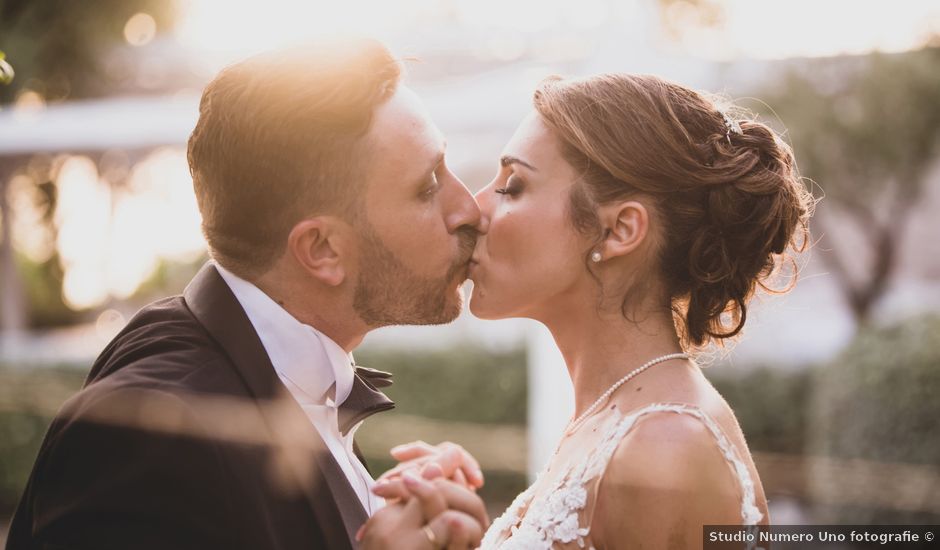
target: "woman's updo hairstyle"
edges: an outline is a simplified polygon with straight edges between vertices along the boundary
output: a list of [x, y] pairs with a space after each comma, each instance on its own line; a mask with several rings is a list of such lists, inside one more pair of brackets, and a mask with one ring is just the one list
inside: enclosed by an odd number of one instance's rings
[[[771, 293], [789, 290], [796, 278], [784, 289], [771, 288], [770, 277], [785, 260], [788, 247], [802, 252], [808, 243], [808, 220], [815, 202], [797, 174], [791, 149], [765, 124], [749, 119], [735, 119], [736, 114], [720, 108], [717, 100], [654, 76], [623, 74], [604, 74], [582, 79], [547, 78], [536, 90], [533, 104], [546, 123], [562, 141], [564, 158], [582, 175], [571, 191], [570, 216], [575, 227], [598, 244], [604, 239], [596, 207], [615, 201], [644, 197], [657, 231], [658, 271], [650, 274], [663, 280], [676, 325], [686, 347], [701, 348], [737, 335], [745, 324], [748, 302], [758, 285]], [[625, 316], [632, 295], [629, 291], [621, 307]], [[642, 285], [633, 284], [631, 291], [642, 291]]]

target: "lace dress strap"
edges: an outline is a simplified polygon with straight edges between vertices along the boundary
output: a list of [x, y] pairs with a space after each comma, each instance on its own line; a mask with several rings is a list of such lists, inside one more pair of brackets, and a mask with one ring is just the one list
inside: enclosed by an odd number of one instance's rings
[[623, 439], [642, 416], [662, 412], [686, 414], [698, 419], [707, 427], [742, 488], [741, 518], [744, 525], [755, 526], [763, 517], [756, 504], [755, 489], [749, 470], [717, 423], [699, 407], [682, 403], [655, 403], [622, 415], [618, 414], [610, 419], [599, 433], [599, 438], [588, 446], [580, 446], [575, 459], [569, 458], [556, 462], [560, 458], [557, 454], [529, 488], [518, 496], [504, 514], [494, 520], [483, 539], [481, 548], [485, 550], [513, 550], [592, 549], [591, 524], [600, 482], [609, 463]]
[[623, 437], [634, 427], [640, 418], [653, 413], [666, 412], [689, 415], [701, 421], [711, 434], [738, 482], [742, 492], [741, 511], [742, 525], [756, 525], [763, 517], [756, 503], [755, 486], [749, 470], [739, 456], [735, 447], [715, 420], [703, 410], [697, 406], [684, 403], [655, 403], [627, 413], [618, 423], [601, 444], [601, 453], [588, 465], [593, 470], [585, 472], [583, 479], [600, 479]]

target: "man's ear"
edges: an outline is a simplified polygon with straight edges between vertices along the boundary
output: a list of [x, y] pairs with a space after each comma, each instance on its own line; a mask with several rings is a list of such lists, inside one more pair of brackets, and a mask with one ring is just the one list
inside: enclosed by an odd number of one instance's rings
[[349, 260], [344, 258], [345, 248], [345, 241], [339, 220], [328, 216], [321, 216], [299, 221], [292, 229], [288, 237], [288, 252], [303, 270], [328, 286], [339, 286], [347, 276], [344, 262]]
[[631, 200], [602, 206], [599, 212], [601, 222], [606, 231], [606, 237], [595, 252], [600, 252], [601, 259], [605, 260], [626, 255], [636, 250], [646, 239], [649, 229], [649, 212], [643, 204], [635, 200]]

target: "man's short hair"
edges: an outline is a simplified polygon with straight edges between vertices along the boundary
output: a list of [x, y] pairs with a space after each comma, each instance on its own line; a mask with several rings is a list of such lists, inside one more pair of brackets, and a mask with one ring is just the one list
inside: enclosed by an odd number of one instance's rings
[[205, 236], [213, 257], [229, 270], [248, 278], [264, 273], [283, 253], [289, 231], [303, 217], [324, 213], [346, 215], [355, 207], [369, 152], [364, 139], [376, 108], [394, 93], [401, 75], [401, 63], [380, 43], [371, 39], [304, 46], [262, 54], [226, 68], [206, 87], [201, 100], [199, 120], [188, 142], [188, 158]]

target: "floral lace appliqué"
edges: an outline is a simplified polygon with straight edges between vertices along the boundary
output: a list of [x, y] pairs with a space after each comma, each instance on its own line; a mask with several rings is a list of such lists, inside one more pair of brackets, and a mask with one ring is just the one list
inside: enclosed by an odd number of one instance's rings
[[[521, 519], [521, 511], [532, 498], [533, 487], [537, 486], [538, 482], [516, 498], [507, 511], [493, 522], [481, 545], [482, 549], [523, 550], [550, 549], [554, 542], [570, 543], [576, 541], [580, 547], [584, 547], [584, 538], [590, 530], [579, 525], [579, 514], [587, 502], [587, 491], [582, 483], [576, 482], [569, 474], [553, 487], [546, 499], [534, 502]], [[497, 540], [507, 531], [511, 535], [501, 544], [497, 544]]]

